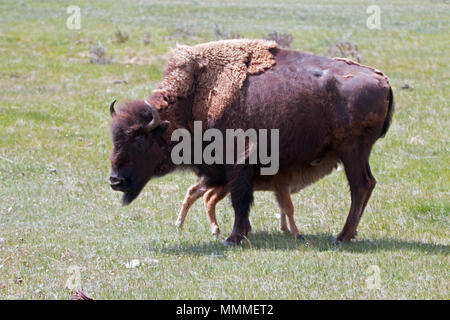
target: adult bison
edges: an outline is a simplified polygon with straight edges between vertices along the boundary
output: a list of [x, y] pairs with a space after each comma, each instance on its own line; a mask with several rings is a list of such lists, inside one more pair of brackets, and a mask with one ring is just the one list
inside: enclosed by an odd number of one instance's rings
[[[393, 111], [393, 94], [387, 79], [381, 72], [345, 59], [330, 59], [305, 53], [270, 47], [273, 63], [268, 69], [248, 72], [237, 92], [214, 119], [199, 116], [195, 111], [199, 100], [208, 102], [212, 96], [220, 96], [216, 89], [210, 91], [203, 100], [199, 99], [200, 91], [208, 86], [200, 75], [209, 66], [201, 61], [211, 61], [211, 51], [205, 60], [201, 60], [202, 55], [195, 51], [191, 58], [187, 49], [182, 52], [182, 62], [172, 65], [168, 61], [162, 83], [169, 87], [170, 74], [175, 74], [175, 83], [189, 82], [182, 94], [178, 95], [161, 87], [146, 100], [126, 102], [116, 113], [111, 103], [113, 151], [111, 158], [112, 169], [110, 179], [111, 188], [123, 192], [123, 203], [128, 204], [134, 200], [151, 177], [166, 175], [180, 167], [189, 168], [202, 177], [206, 187], [224, 187], [230, 192], [235, 218], [233, 231], [224, 244], [237, 244], [250, 232], [249, 211], [253, 200], [254, 184], [285, 186], [289, 192], [295, 191], [297, 185], [304, 185], [305, 174], [311, 182], [329, 173], [338, 162], [342, 162], [350, 186], [351, 196], [351, 207], [343, 229], [335, 238], [336, 243], [345, 242], [355, 237], [358, 224], [376, 182], [370, 170], [369, 157], [372, 148], [377, 139], [384, 136], [390, 124]], [[175, 129], [183, 128], [192, 133], [194, 120], [202, 120], [207, 128], [214, 128], [223, 132], [227, 129], [279, 129], [279, 172], [273, 176], [262, 176], [259, 170], [262, 164], [208, 164], [204, 163], [175, 165], [170, 156], [175, 144], [170, 138]], [[245, 43], [240, 43], [238, 62], [236, 70], [251, 66], [250, 60], [241, 58]], [[223, 52], [236, 56], [230, 42], [222, 42], [219, 57], [224, 58]], [[206, 79], [229, 78], [235, 74], [233, 69], [226, 77], [215, 77], [210, 73]], [[262, 56], [251, 52], [248, 57]]]

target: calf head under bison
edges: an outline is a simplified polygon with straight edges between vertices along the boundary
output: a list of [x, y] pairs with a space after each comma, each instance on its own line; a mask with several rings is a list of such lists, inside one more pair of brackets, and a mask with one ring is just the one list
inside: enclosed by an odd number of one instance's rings
[[[250, 232], [249, 212], [253, 199], [253, 192], [259, 190], [273, 190], [282, 209], [291, 206], [290, 195], [330, 173], [338, 163], [342, 163], [350, 186], [351, 207], [343, 229], [334, 240], [336, 244], [349, 241], [356, 236], [358, 223], [376, 183], [369, 166], [370, 152], [376, 140], [384, 136], [389, 127], [394, 108], [392, 90], [386, 77], [378, 70], [341, 58], [328, 58], [279, 48], [273, 41], [243, 39], [212, 42], [191, 47], [183, 46], [175, 49], [170, 53], [160, 85], [147, 100], [127, 102], [116, 110], [111, 103], [113, 151], [111, 158], [112, 169], [109, 183], [114, 190], [123, 192], [123, 204], [127, 205], [133, 201], [152, 177], [162, 176], [182, 167], [192, 169], [200, 178], [202, 191], [214, 187], [223, 194], [230, 193], [235, 219], [232, 234], [224, 241], [227, 245], [239, 243]], [[170, 155], [176, 144], [171, 138], [175, 130], [182, 129], [193, 135], [194, 121], [201, 121], [204, 130], [215, 129], [224, 134], [227, 129], [278, 130], [279, 171], [273, 175], [260, 175], [261, 163], [192, 163], [175, 164]], [[223, 158], [227, 157], [227, 148], [223, 148]], [[232, 154], [233, 160], [238, 158], [238, 154]], [[201, 152], [208, 144], [202, 144]]]

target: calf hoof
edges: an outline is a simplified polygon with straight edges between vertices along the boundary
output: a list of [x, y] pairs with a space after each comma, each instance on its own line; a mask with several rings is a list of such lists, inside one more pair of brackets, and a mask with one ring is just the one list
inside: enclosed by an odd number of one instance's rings
[[182, 228], [183, 224], [184, 223], [180, 221], [176, 221], [175, 224], [176, 227], [180, 229]]
[[282, 232], [289, 232], [288, 227], [286, 226], [281, 226], [280, 229]]
[[297, 240], [301, 241], [305, 241], [306, 240], [304, 236], [303, 235], [299, 233], [300, 234], [298, 234], [295, 236]]
[[217, 236], [220, 235], [220, 230], [218, 226], [215, 226], [211, 227], [211, 232], [212, 234]]

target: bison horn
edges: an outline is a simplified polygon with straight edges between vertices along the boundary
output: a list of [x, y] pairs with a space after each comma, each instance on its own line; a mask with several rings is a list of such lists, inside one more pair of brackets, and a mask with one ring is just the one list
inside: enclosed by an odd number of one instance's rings
[[145, 100], [145, 102], [150, 109], [153, 118], [152, 121], [147, 125], [147, 129], [150, 131], [156, 128], [160, 123], [160, 119], [159, 114], [155, 107], [154, 107], [148, 103], [149, 102]]
[[116, 101], [115, 99], [110, 105], [110, 114], [112, 118], [116, 113], [114, 109], [114, 105]]

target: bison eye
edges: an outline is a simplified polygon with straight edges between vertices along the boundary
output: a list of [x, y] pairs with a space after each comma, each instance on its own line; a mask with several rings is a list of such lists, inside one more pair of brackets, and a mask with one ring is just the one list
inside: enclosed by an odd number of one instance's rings
[[144, 137], [139, 137], [141, 138], [138, 138], [134, 144], [137, 150], [139, 151], [143, 151], [146, 145], [146, 139], [145, 141]]

